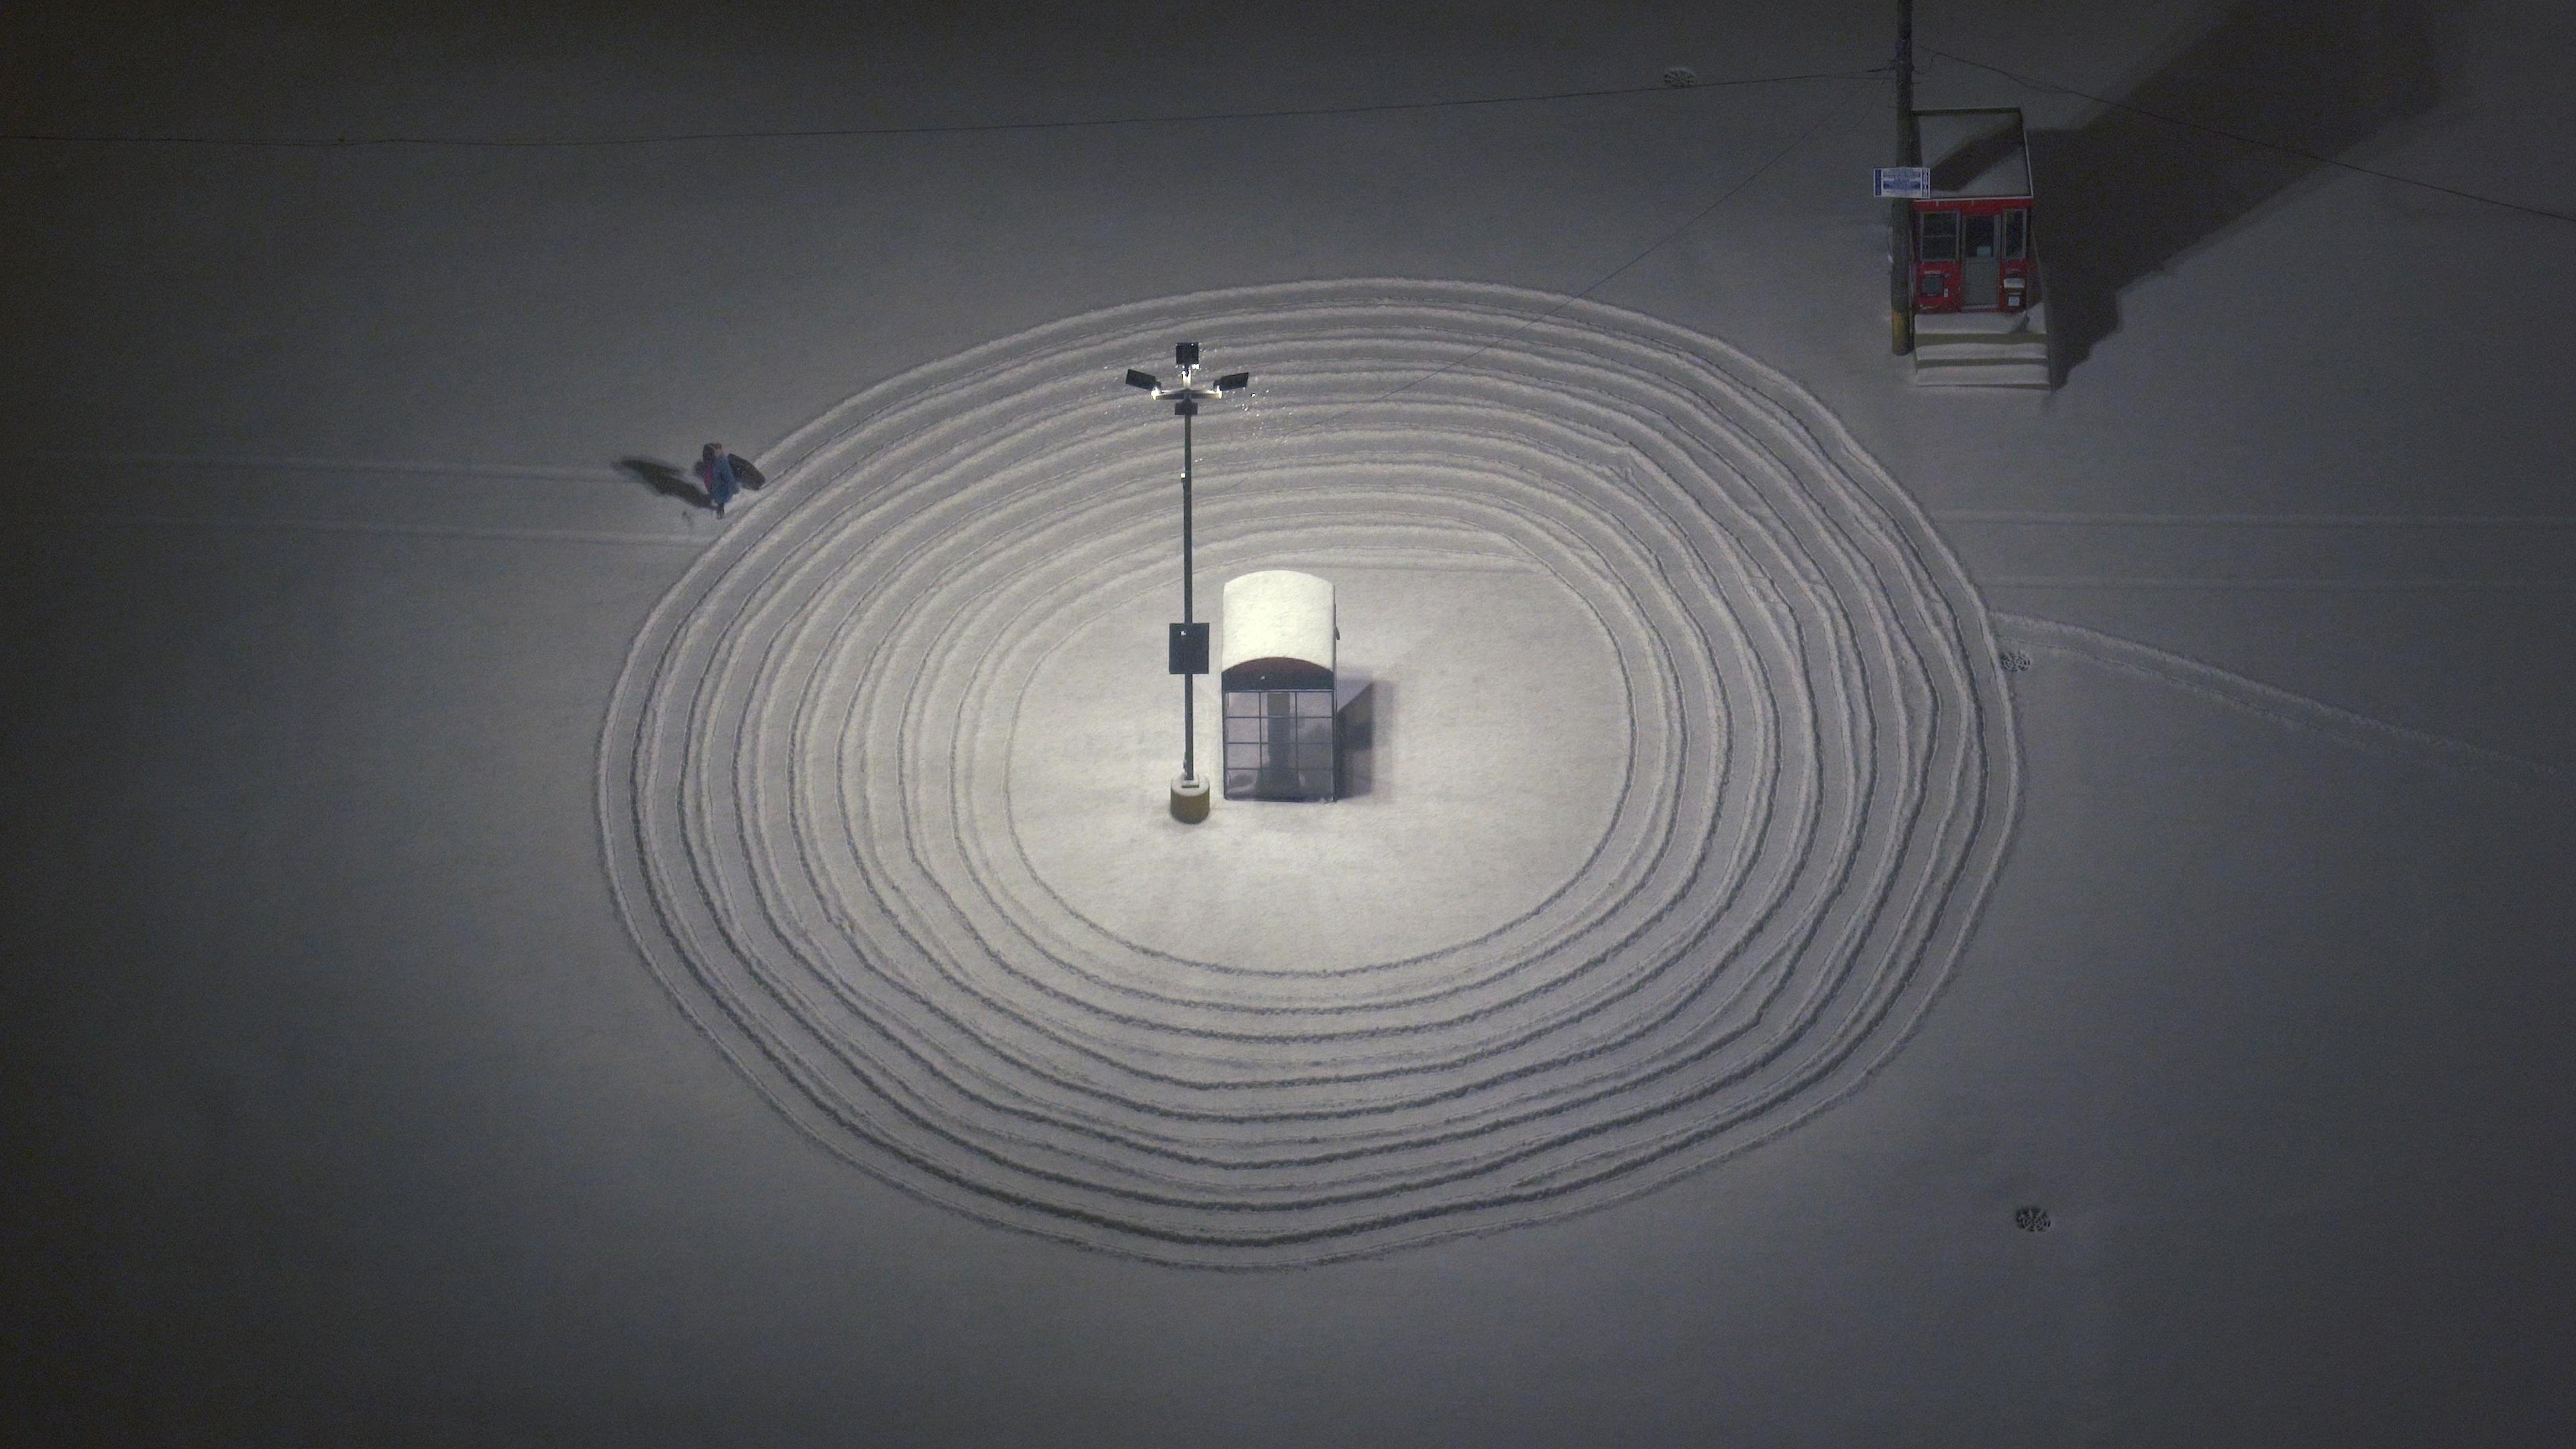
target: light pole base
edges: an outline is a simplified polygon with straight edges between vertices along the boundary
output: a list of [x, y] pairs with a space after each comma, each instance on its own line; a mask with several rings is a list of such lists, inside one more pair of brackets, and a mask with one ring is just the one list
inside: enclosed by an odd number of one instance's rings
[[1211, 779], [1207, 777], [1175, 777], [1170, 788], [1170, 813], [1175, 820], [1185, 824], [1201, 823], [1208, 819], [1211, 803]]

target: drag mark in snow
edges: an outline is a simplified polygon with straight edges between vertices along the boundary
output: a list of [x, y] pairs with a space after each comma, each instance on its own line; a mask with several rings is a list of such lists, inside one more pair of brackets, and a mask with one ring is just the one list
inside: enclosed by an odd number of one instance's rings
[[[641, 951], [684, 1009], [778, 1108], [824, 1146], [911, 1192], [1003, 1225], [1135, 1258], [1225, 1269], [1303, 1265], [1516, 1225], [1617, 1201], [1779, 1134], [1856, 1087], [1910, 1032], [1973, 927], [2014, 816], [2015, 751], [1984, 608], [1921, 514], [1828, 412], [1787, 379], [1720, 342], [1587, 301], [1467, 284], [1357, 280], [1173, 297], [1082, 316], [983, 346], [862, 393], [762, 457], [770, 488], [659, 606], [637, 639], [603, 730], [598, 795], [615, 893]], [[1572, 881], [1470, 941], [1337, 970], [1273, 970], [1149, 949], [1092, 919], [1032, 871], [1013, 804], [1012, 732], [1044, 709], [1029, 682], [1073, 628], [1174, 569], [1170, 418], [1118, 384], [1185, 336], [1260, 378], [1259, 428], [1202, 427], [1199, 458], [1212, 475], [1251, 481], [1202, 514], [1202, 570], [1392, 548], [1426, 567], [1517, 558], [1554, 575], [1603, 626], [1627, 700], [1626, 778]]]
[[2402, 748], [2455, 762], [2476, 763], [2536, 776], [2562, 786], [2576, 781], [2561, 767], [2430, 732], [2389, 722], [2243, 676], [2195, 658], [2087, 628], [2028, 616], [2000, 613], [1991, 616], [2008, 645], [2047, 652], [2160, 683], [2273, 723], [2368, 748]]

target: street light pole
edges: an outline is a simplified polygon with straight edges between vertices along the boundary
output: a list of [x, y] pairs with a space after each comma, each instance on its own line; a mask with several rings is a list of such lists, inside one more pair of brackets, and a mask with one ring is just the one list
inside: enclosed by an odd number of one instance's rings
[[[1192, 441], [1194, 419], [1197, 409], [1195, 400], [1185, 398], [1175, 407], [1184, 424], [1184, 467], [1182, 481], [1182, 590], [1184, 631], [1194, 633], [1195, 624], [1193, 582], [1192, 494], [1193, 488]], [[1194, 715], [1196, 673], [1184, 673], [1184, 748], [1182, 780], [1195, 782], [1194, 755], [1195, 734]]]
[[1181, 775], [1172, 784], [1170, 809], [1175, 819], [1195, 824], [1208, 818], [1209, 786], [1195, 771], [1195, 679], [1208, 671], [1208, 639], [1206, 627], [1195, 620], [1192, 505], [1194, 477], [1194, 420], [1201, 402], [1250, 387], [1250, 373], [1229, 374], [1206, 384], [1199, 382], [1200, 350], [1195, 342], [1184, 342], [1175, 347], [1175, 361], [1180, 369], [1179, 385], [1167, 388], [1153, 375], [1132, 369], [1126, 372], [1125, 384], [1145, 390], [1155, 399], [1175, 401], [1175, 413], [1183, 420], [1182, 531], [1182, 581], [1183, 621], [1172, 626], [1169, 643], [1169, 671], [1184, 678], [1184, 746]]

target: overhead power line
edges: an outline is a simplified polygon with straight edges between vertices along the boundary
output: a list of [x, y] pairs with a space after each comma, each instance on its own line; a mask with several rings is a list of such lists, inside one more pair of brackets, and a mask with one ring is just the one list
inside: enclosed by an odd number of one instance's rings
[[2008, 79], [2030, 90], [2074, 96], [2129, 114], [2255, 148], [2297, 157], [2314, 163], [2544, 219], [2576, 223], [2576, 214], [2535, 206], [2373, 168], [2301, 148], [2256, 137], [2123, 102], [2052, 81], [2036, 78], [1946, 51], [1924, 46], [1923, 52]]
[[[1677, 87], [1661, 82], [1652, 85], [1472, 98], [1163, 115], [1029, 121], [795, 129], [762, 129], [597, 137], [545, 136], [489, 137], [384, 136], [380, 137], [235, 137], [161, 133], [0, 133], [0, 141], [39, 143], [110, 143], [292, 149], [419, 147], [515, 149], [616, 147], [728, 141], [824, 139], [1021, 132], [1254, 121], [1514, 105], [1669, 93]], [[1698, 80], [1681, 89], [1717, 89], [1814, 81], [1880, 79], [1884, 69], [1782, 74]]]

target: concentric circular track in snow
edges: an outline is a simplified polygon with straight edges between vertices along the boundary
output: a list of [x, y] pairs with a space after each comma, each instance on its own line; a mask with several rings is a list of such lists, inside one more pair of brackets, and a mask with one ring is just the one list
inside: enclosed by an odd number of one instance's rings
[[[2012, 819], [2013, 751], [1983, 608], [1920, 514], [1813, 398], [1725, 344], [1598, 305], [1478, 285], [1378, 281], [1276, 286], [1180, 297], [1065, 320], [915, 371], [850, 400], [772, 454], [770, 490], [657, 609], [638, 639], [603, 733], [600, 799], [614, 886], [638, 943], [676, 997], [778, 1107], [825, 1145], [914, 1192], [1004, 1224], [1140, 1258], [1231, 1268], [1309, 1263], [1572, 1212], [1636, 1192], [1785, 1129], [1847, 1090], [1902, 1040], [1961, 948]], [[1262, 378], [1252, 415], [1208, 418], [1201, 582], [1281, 561], [1467, 569], [1500, 561], [1546, 577], [1594, 640], [1585, 703], [1613, 722], [1585, 755], [1598, 809], [1566, 814], [1539, 884], [1404, 949], [1333, 962], [1184, 949], [1056, 880], [1032, 821], [1059, 837], [1096, 808], [1106, 851], [1160, 811], [1166, 720], [1132, 761], [1110, 728], [1101, 772], [1132, 793], [1067, 813], [1031, 740], [1134, 713], [1067, 693], [1065, 659], [1105, 619], [1173, 589], [1172, 419], [1117, 383], [1185, 337]], [[1132, 669], [1172, 714], [1153, 633], [1138, 632]], [[1365, 818], [1334, 805], [1297, 817], [1309, 833]]]

